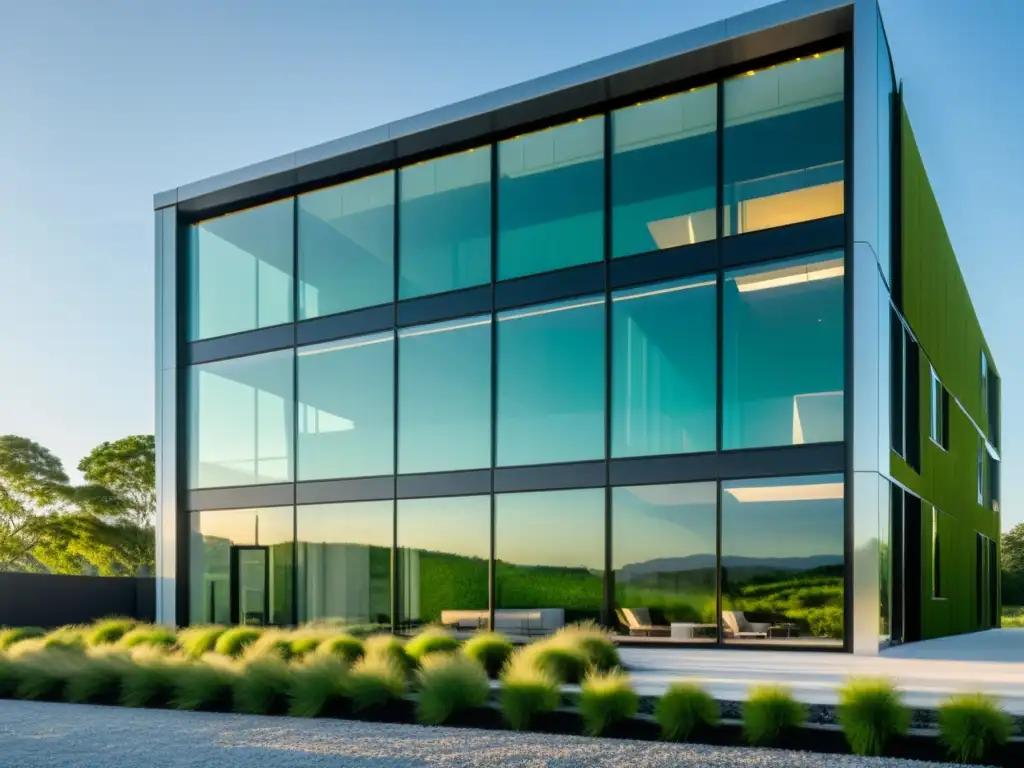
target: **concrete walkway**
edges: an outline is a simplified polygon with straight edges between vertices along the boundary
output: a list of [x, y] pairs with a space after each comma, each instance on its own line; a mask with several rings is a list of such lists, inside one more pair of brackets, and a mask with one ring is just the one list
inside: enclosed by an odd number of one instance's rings
[[918, 642], [885, 651], [881, 656], [869, 657], [838, 653], [717, 649], [660, 649], [622, 648], [622, 657], [640, 694], [658, 695], [673, 681], [687, 679], [702, 682], [718, 699], [743, 700], [749, 687], [758, 683], [782, 683], [790, 686], [799, 699], [812, 704], [836, 704], [836, 688], [851, 676], [882, 676], [892, 679], [904, 692], [908, 705], [919, 708], [934, 708], [951, 693], [980, 691], [1000, 697], [1009, 712], [1024, 716], [1024, 629], [999, 629], [954, 637]]

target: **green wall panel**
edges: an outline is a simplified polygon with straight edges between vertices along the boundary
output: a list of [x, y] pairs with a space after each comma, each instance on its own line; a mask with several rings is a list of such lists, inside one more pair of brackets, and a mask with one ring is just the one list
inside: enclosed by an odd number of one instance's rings
[[[992, 370], [996, 371], [929, 181], [907, 115], [903, 109], [901, 140], [902, 302], [904, 316], [919, 342], [922, 356], [919, 377], [921, 440], [921, 471], [919, 475], [896, 453], [891, 454], [891, 476], [922, 498], [921, 552], [924, 571], [922, 582], [922, 637], [927, 638], [978, 630], [976, 596], [976, 531], [999, 541], [1000, 515], [978, 503], [976, 475], [979, 437], [974, 423], [987, 430], [987, 413], [983, 407], [980, 368], [981, 351], [986, 350]], [[929, 440], [930, 409], [930, 363], [950, 393], [948, 452]], [[941, 510], [940, 523], [943, 599], [933, 599], [932, 505]], [[970, 414], [968, 418], [953, 398]]]

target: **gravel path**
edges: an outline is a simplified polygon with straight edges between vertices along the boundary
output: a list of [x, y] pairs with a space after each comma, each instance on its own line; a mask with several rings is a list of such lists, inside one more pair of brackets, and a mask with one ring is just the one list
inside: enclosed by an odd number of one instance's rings
[[336, 721], [129, 709], [0, 700], [0, 766], [82, 768], [100, 766], [140, 766], [164, 768], [243, 765], [249, 768], [290, 768], [294, 766], [533, 766], [698, 766], [741, 768], [788, 766], [803, 768], [884, 768], [900, 766], [922, 768], [930, 764], [897, 760], [860, 758], [767, 750], [705, 747], [462, 729]]

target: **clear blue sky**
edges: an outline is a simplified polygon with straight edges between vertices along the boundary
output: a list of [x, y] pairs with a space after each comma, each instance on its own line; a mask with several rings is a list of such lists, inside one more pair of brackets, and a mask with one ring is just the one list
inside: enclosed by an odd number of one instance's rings
[[[96, 442], [153, 429], [153, 193], [527, 79], [763, 5], [760, 0], [517, 0], [512, 6], [493, 0], [48, 0], [0, 0], [0, 427], [0, 433], [24, 434], [52, 448], [70, 469]], [[1021, 321], [1020, 177], [1024, 172], [1024, 85], [1019, 31], [1024, 28], [1024, 3], [1014, 0], [881, 0], [898, 76], [904, 79], [908, 108], [947, 226], [1004, 381], [1004, 519], [1007, 525], [1024, 520], [1024, 403], [1019, 394], [1024, 369]]]

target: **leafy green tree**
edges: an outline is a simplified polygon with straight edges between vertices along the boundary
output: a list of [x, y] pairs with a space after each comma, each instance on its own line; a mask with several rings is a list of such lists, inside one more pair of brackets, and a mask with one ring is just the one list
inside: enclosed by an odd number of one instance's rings
[[1024, 523], [1019, 523], [1002, 535], [1001, 550], [1001, 564], [1003, 572], [1024, 574]]
[[67, 502], [68, 479], [59, 459], [44, 447], [26, 438], [13, 435], [1, 435], [0, 440], [0, 570], [39, 570], [39, 565], [32, 556], [33, 549], [46, 537], [50, 515]]
[[79, 463], [78, 468], [90, 485], [108, 490], [114, 498], [93, 497], [93, 501], [105, 503], [110, 511], [125, 515], [139, 526], [152, 525], [156, 505], [155, 488], [155, 441], [153, 435], [134, 435], [110, 442], [105, 442], [97, 446]]

